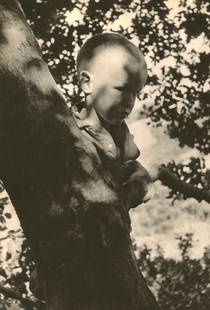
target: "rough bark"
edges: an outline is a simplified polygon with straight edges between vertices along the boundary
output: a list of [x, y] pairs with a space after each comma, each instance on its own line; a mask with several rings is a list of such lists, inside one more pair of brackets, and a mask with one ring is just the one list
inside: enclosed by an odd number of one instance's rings
[[0, 175], [3, 180], [15, 207], [25, 233], [30, 243], [37, 265], [38, 271], [44, 287], [48, 310], [154, 310], [159, 308], [138, 269], [131, 245], [129, 217], [120, 200], [118, 183], [112, 170], [102, 163], [94, 146], [83, 138], [64, 102], [46, 65], [43, 61], [36, 41], [16, 0], [0, 0], [0, 159]]

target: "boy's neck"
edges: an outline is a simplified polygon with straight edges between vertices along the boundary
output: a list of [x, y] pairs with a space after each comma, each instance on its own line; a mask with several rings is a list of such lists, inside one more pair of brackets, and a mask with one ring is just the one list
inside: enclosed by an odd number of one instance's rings
[[102, 125], [106, 130], [110, 132], [114, 130], [117, 130], [121, 125], [122, 124], [117, 125], [115, 124], [111, 124], [109, 123], [105, 120], [96, 112], [97, 115]]

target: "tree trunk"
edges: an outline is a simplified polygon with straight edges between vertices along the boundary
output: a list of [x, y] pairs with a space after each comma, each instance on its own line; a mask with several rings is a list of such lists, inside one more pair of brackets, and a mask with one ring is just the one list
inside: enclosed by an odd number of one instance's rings
[[43, 61], [36, 41], [27, 23], [20, 6], [16, 0], [0, 0], [0, 174], [10, 195], [35, 258], [40, 279], [42, 279], [48, 310], [152, 310], [159, 309], [138, 268], [131, 245], [129, 216], [120, 200], [119, 187], [112, 169], [106, 168], [93, 145], [83, 137], [76, 125], [46, 65]]

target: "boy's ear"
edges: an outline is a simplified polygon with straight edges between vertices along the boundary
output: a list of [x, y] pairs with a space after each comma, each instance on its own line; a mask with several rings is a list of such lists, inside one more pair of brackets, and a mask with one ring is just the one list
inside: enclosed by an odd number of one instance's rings
[[81, 71], [79, 77], [79, 81], [80, 87], [85, 94], [87, 95], [91, 93], [91, 84], [92, 84], [91, 82], [92, 78], [91, 74], [87, 71]]

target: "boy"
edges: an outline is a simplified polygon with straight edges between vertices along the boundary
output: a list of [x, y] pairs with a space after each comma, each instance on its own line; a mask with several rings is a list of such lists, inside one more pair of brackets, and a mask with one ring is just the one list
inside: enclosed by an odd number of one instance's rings
[[124, 120], [131, 112], [134, 106], [137, 93], [143, 88], [147, 78], [146, 64], [143, 55], [137, 47], [121, 35], [114, 33], [104, 33], [91, 37], [82, 47], [77, 58], [77, 69], [80, 89], [85, 93], [85, 104], [81, 107], [75, 105], [71, 108], [78, 126], [87, 137], [95, 146], [102, 160], [110, 169], [115, 176], [120, 187], [121, 196], [127, 209], [135, 207], [149, 199], [152, 182], [148, 173], [144, 167], [136, 160], [140, 154], [139, 150], [133, 141], [133, 137], [130, 133], [128, 128]]
[[[146, 65], [142, 54], [138, 48], [121, 35], [112, 33], [104, 33], [93, 37], [85, 43], [78, 54], [77, 65], [79, 84], [85, 95], [85, 102], [83, 106], [73, 105], [72, 110], [76, 123], [86, 137], [94, 144], [99, 155], [104, 165], [111, 171], [112, 177], [115, 177], [116, 181], [115, 186], [120, 183], [120, 195], [123, 200], [125, 208], [128, 210], [135, 207], [149, 199], [152, 183], [150, 176], [144, 167], [136, 160], [139, 156], [140, 152], [135, 144], [127, 126], [124, 120], [131, 112], [138, 92], [142, 89], [146, 81], [147, 77]], [[42, 298], [44, 288], [41, 282], [37, 281], [37, 270], [35, 269], [31, 278], [30, 288], [36, 295]]]

